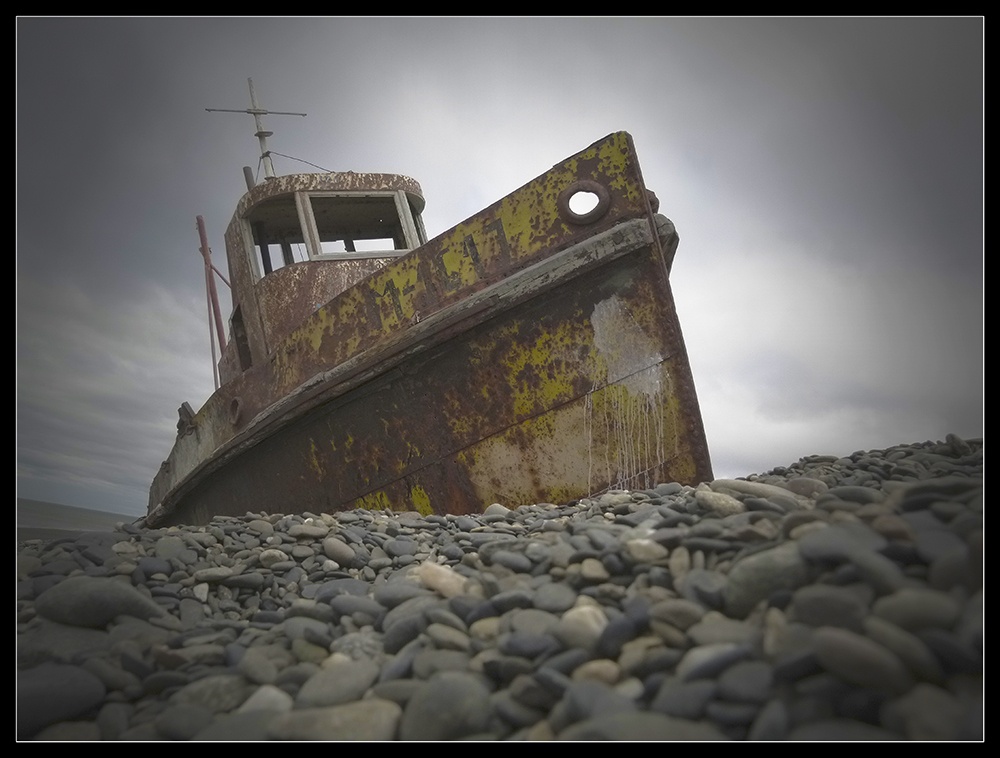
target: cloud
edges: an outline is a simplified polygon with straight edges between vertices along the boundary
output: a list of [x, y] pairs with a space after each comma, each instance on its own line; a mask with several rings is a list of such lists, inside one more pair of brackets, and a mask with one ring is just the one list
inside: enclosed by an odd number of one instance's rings
[[[930, 275], [920, 267], [869, 271], [843, 264], [836, 256], [786, 248], [773, 236], [764, 249], [749, 248], [742, 257], [724, 256], [711, 263], [697, 264], [673, 285], [717, 474], [741, 475], [792, 462], [802, 455], [823, 452], [846, 454], [858, 449], [942, 438], [949, 432], [972, 437], [981, 434], [983, 385], [982, 308], [979, 290], [960, 281]], [[679, 269], [684, 251], [682, 243], [675, 266]]]
[[[18, 326], [18, 476], [24, 496], [43, 500], [54, 482], [64, 481], [103, 488], [115, 509], [135, 513], [143, 512], [149, 483], [172, 444], [178, 406], [185, 399], [198, 408], [212, 390], [211, 365], [203, 303], [190, 293], [179, 295], [155, 285], [145, 287], [126, 301], [105, 302], [72, 282], [54, 278], [43, 286], [32, 280], [23, 280], [18, 290], [20, 319]], [[29, 303], [31, 318], [25, 317]]]

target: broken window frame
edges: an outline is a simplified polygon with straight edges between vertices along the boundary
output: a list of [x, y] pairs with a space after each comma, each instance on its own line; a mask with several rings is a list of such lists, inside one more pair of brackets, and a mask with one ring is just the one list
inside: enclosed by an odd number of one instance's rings
[[[287, 203], [289, 199], [294, 201], [301, 241], [267, 240], [263, 246], [258, 244], [257, 235], [253, 228], [255, 211], [259, 210], [260, 206], [250, 211], [242, 221], [247, 250], [251, 260], [251, 267], [257, 281], [278, 268], [301, 262], [290, 260], [290, 244], [304, 245], [308, 261], [328, 261], [399, 257], [426, 242], [426, 235], [420, 215], [414, 211], [403, 190], [390, 191], [305, 191], [295, 192], [292, 198], [286, 196], [271, 199], [270, 204]], [[363, 198], [392, 198], [396, 217], [385, 223], [386, 237], [356, 237], [358, 241], [368, 239], [393, 239], [393, 248], [368, 250], [324, 252], [322, 237], [326, 236], [318, 227], [312, 201], [324, 198], [358, 199]], [[283, 248], [283, 264], [275, 269], [271, 261], [264, 262], [263, 254], [276, 244]], [[403, 237], [396, 242], [396, 235], [400, 232]], [[395, 247], [400, 241], [404, 247]]]

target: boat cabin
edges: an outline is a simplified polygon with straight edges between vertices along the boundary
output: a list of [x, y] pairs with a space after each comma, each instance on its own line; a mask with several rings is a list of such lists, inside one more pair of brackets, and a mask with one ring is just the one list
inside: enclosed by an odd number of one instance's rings
[[225, 236], [233, 299], [229, 341], [219, 363], [221, 384], [225, 384], [268, 358], [275, 346], [316, 309], [396, 258], [427, 242], [421, 215], [425, 202], [418, 182], [408, 177], [390, 174], [335, 172], [320, 174], [299, 174], [268, 178], [242, 197]]

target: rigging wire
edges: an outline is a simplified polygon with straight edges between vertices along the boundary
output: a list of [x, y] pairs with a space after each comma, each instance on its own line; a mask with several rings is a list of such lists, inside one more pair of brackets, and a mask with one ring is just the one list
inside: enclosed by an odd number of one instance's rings
[[299, 158], [274, 151], [269, 151], [270, 155], [275, 155], [297, 161], [321, 170], [329, 173], [333, 173], [333, 170], [321, 166]]

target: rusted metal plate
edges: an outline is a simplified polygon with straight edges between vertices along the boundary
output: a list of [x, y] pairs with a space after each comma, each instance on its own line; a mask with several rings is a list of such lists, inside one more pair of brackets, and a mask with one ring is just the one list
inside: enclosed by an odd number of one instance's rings
[[[696, 397], [668, 283], [664, 255], [628, 134], [606, 138], [405, 257], [392, 261], [309, 316], [262, 362], [218, 391], [195, 417], [192, 432], [181, 437], [151, 493], [151, 521], [202, 521], [215, 513], [242, 513], [248, 510], [333, 510], [358, 506], [456, 513], [477, 511], [490, 502], [565, 501], [613, 487], [645, 487], [666, 479], [691, 483], [712, 478]], [[566, 210], [566, 197], [582, 188], [602, 196], [597, 213], [583, 219]]]
[[256, 294], [260, 302], [261, 322], [267, 344], [278, 344], [296, 330], [318, 308], [394, 260], [393, 257], [373, 257], [339, 261], [334, 266], [324, 261], [306, 261], [279, 269], [260, 280], [256, 286]]

